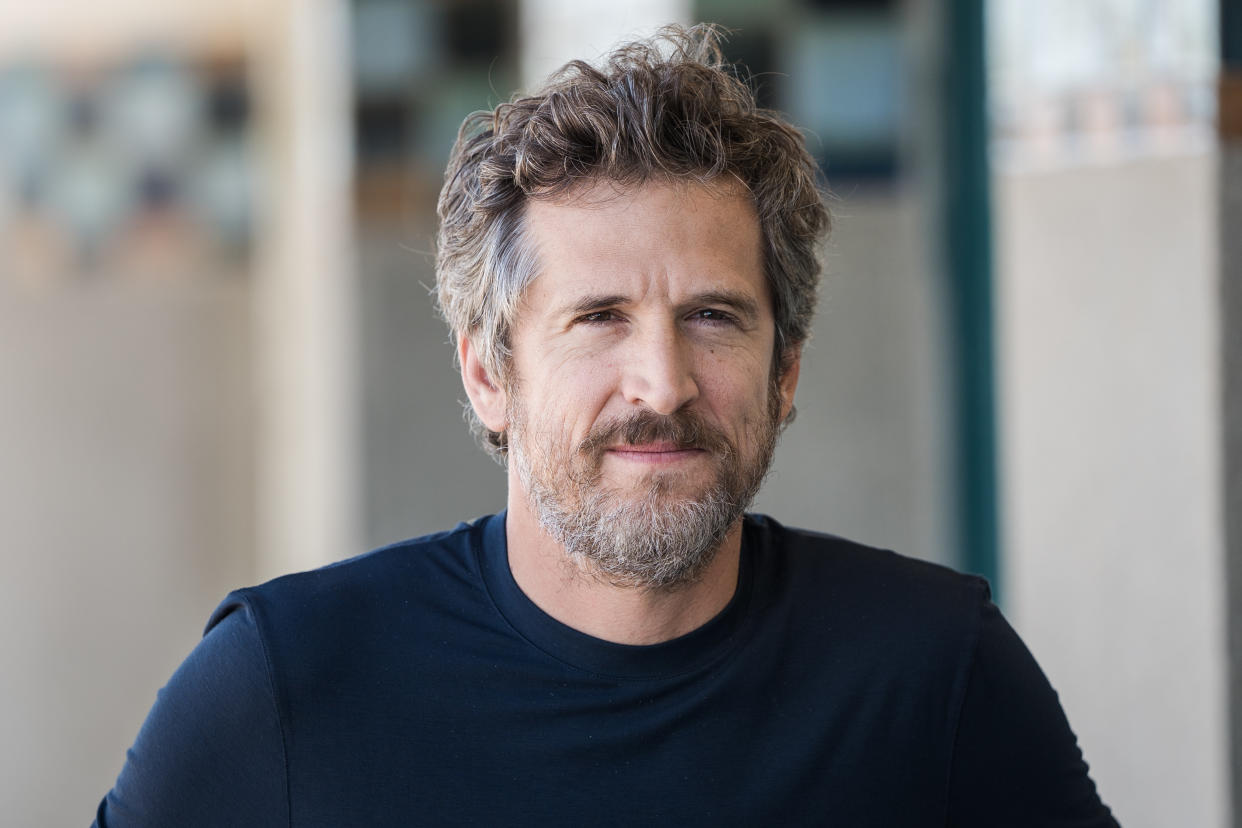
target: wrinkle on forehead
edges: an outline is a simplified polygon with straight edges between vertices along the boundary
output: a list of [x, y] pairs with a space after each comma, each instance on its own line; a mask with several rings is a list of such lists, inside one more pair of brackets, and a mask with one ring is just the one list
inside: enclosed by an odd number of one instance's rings
[[[737, 246], [736, 225], [726, 222], [686, 223], [675, 218], [688, 212], [700, 213], [719, 208], [719, 202], [730, 202], [746, 210], [755, 243], [747, 252], [754, 255], [754, 264], [762, 270], [762, 233], [758, 215], [748, 191], [733, 179], [721, 179], [708, 185], [682, 180], [655, 180], [636, 186], [625, 186], [612, 180], [595, 180], [554, 200], [533, 200], [527, 204], [525, 219], [528, 240], [534, 247], [540, 275], [548, 268], [550, 252], [564, 253], [574, 258], [582, 257], [584, 244], [591, 244], [586, 254], [609, 252], [629, 253], [646, 248], [654, 255], [685, 254], [693, 244], [695, 251], [707, 254]], [[612, 211], [612, 224], [601, 226], [579, 211]], [[631, 225], [634, 231], [632, 235], [617, 232], [618, 226]], [[718, 204], [706, 204], [690, 195], [710, 197]], [[663, 216], [672, 217], [672, 221], [658, 221]]]

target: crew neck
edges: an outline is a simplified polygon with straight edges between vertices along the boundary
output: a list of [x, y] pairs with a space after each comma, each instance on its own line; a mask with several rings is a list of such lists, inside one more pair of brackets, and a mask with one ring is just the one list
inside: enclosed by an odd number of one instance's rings
[[749, 613], [754, 577], [754, 556], [748, 522], [744, 521], [740, 554], [737, 586], [731, 599], [721, 611], [701, 626], [677, 638], [651, 645], [630, 645], [606, 641], [577, 630], [557, 620], [542, 610], [520, 589], [509, 566], [505, 525], [507, 510], [476, 523], [471, 541], [484, 584], [496, 608], [515, 631], [532, 645], [555, 659], [590, 673], [621, 678], [665, 678], [698, 670], [725, 656], [742, 639]]

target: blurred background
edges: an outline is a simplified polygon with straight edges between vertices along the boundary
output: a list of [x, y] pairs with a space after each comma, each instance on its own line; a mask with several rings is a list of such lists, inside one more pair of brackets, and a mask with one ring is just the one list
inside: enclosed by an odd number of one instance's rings
[[787, 432], [758, 508], [782, 519], [982, 573], [1059, 692], [1103, 796], [1126, 826], [1233, 826], [1239, 789], [1229, 736], [1242, 682], [1231, 680], [1228, 626], [1242, 590], [1242, 526], [1227, 505], [1242, 485], [1242, 345], [1233, 342], [1242, 307], [1242, 19], [1236, 0], [768, 0], [177, 0], [95, 0], [94, 4], [0, 3], [0, 529], [0, 800], [9, 825], [84, 825], [113, 781], [155, 694], [196, 640], [212, 608], [229, 590], [504, 508], [504, 475], [469, 439], [446, 331], [430, 303], [435, 196], [461, 118], [539, 84], [556, 66], [670, 22], [715, 21], [736, 30], [726, 49], [752, 79], [762, 100], [802, 126], [834, 192], [835, 226], [815, 337], [805, 353], [796, 424]]

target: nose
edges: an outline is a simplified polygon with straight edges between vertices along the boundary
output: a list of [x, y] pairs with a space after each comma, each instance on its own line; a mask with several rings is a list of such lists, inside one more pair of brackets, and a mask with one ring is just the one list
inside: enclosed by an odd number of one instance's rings
[[691, 346], [673, 324], [635, 336], [624, 370], [623, 393], [627, 402], [644, 406], [661, 415], [671, 414], [694, 401], [699, 395], [699, 389], [695, 376], [694, 361]]

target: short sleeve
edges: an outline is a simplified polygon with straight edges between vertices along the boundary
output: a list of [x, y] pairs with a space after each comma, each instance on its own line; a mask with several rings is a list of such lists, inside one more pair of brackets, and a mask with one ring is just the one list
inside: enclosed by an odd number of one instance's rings
[[1108, 808], [1102, 803], [1055, 691], [1021, 640], [991, 601], [983, 606], [979, 637], [960, 714], [949, 783], [949, 825], [958, 828], [989, 826], [1056, 828], [1118, 828]]
[[226, 600], [216, 612], [205, 635], [160, 692], [131, 749], [117, 781], [98, 808], [95, 824], [99, 828], [285, 825], [289, 823], [286, 772], [282, 734], [264, 648], [252, 614], [242, 599]]

